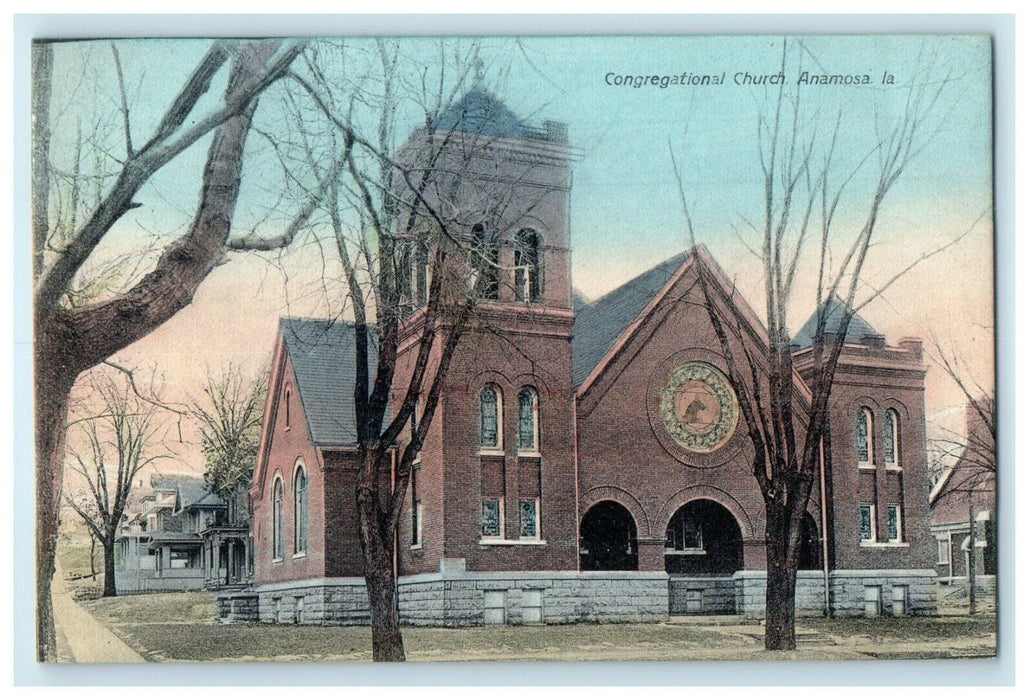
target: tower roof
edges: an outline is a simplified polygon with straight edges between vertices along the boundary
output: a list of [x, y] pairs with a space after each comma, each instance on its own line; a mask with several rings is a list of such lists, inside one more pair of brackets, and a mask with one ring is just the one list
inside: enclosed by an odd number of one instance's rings
[[455, 102], [431, 122], [432, 129], [437, 130], [459, 131], [498, 137], [531, 138], [542, 138], [540, 130], [527, 125], [497, 97], [477, 86]]
[[[845, 339], [845, 343], [860, 344], [864, 336], [876, 336], [880, 335], [872, 326], [857, 313], [850, 319]], [[821, 309], [818, 308], [791, 341], [791, 345], [802, 347], [812, 347], [814, 335], [816, 330]], [[847, 313], [851, 313], [842, 301], [836, 297], [831, 304], [831, 309], [824, 327], [829, 330], [837, 328]]]

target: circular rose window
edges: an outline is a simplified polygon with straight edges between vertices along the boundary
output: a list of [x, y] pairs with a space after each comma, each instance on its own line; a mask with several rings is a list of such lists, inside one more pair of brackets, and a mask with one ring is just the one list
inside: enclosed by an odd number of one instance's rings
[[689, 362], [678, 367], [670, 374], [668, 382], [662, 392], [660, 410], [663, 426], [676, 443], [687, 450], [698, 453], [709, 453], [722, 446], [733, 434], [737, 424], [738, 406], [734, 392], [727, 379], [716, 367], [704, 362]]

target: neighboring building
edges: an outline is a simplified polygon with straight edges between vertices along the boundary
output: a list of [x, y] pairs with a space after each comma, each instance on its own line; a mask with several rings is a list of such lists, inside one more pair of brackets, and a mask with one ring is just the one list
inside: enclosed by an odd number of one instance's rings
[[[937, 559], [936, 567], [939, 582], [947, 584], [966, 584], [969, 574], [968, 568], [974, 560], [977, 589], [995, 591], [996, 561], [996, 460], [995, 439], [990, 430], [996, 412], [991, 399], [984, 399], [980, 410], [969, 404], [967, 408], [967, 437], [964, 449], [957, 463], [942, 475], [930, 495], [932, 518], [931, 528]], [[972, 546], [972, 528], [974, 528], [974, 546]]]
[[202, 478], [182, 475], [171, 476], [153, 475], [148, 492], [135, 494], [128, 508], [120, 534], [116, 541], [116, 587], [119, 594], [246, 587], [250, 580], [249, 522], [244, 492], [240, 493], [229, 505], [210, 491]]
[[[505, 187], [514, 214], [492, 254], [504, 261], [492, 279], [475, 282], [483, 300], [453, 359], [444, 395], [422, 448], [398, 533], [399, 607], [404, 624], [445, 625], [662, 619], [671, 613], [720, 612], [763, 614], [765, 583], [764, 507], [750, 464], [751, 444], [703, 303], [702, 286], [707, 284], [727, 323], [738, 324], [746, 344], [735, 352], [746, 373], [748, 353], [761, 357], [764, 326], [704, 248], [704, 280], [687, 254], [674, 256], [591, 304], [571, 291], [569, 194], [572, 156], [563, 124], [531, 130], [493, 96], [475, 89], [400, 149], [406, 161], [447, 127], [456, 146], [482, 155], [454, 190], [479, 194]], [[862, 319], [854, 318], [835, 379], [824, 463], [805, 517], [798, 609], [806, 613], [921, 614], [935, 608], [925, 475], [924, 363], [921, 342], [910, 338], [893, 347]], [[363, 624], [369, 617], [355, 507], [357, 456], [353, 410], [354, 334], [349, 324], [290, 318], [280, 323], [251, 498], [254, 505], [255, 589], [262, 621]], [[425, 310], [418, 292], [415, 314], [403, 330], [394, 397], [403, 395]], [[795, 367], [808, 380], [811, 334], [808, 325], [796, 340]], [[795, 419], [804, 427], [809, 403], [807, 381], [798, 383]]]

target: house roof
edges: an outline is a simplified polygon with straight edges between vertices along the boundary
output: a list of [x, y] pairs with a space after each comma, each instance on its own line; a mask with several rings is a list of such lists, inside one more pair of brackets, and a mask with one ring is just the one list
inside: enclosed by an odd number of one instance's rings
[[626, 329], [647, 306], [687, 259], [690, 253], [683, 252], [650, 269], [592, 303], [588, 303], [578, 311], [574, 322], [572, 346], [573, 350], [573, 382], [578, 386], [586, 379]]
[[458, 131], [500, 137], [528, 138], [538, 135], [538, 130], [526, 126], [522, 120], [496, 97], [484, 89], [476, 87], [455, 102], [433, 120], [430, 127], [434, 130]]
[[177, 489], [179, 498], [179, 508], [182, 509], [198, 503], [207, 497], [210, 493], [209, 486], [205, 483], [204, 479], [187, 477], [180, 480], [177, 485]]
[[[864, 336], [872, 336], [881, 335], [857, 313], [850, 319], [845, 341], [847, 343], [859, 344]], [[791, 345], [802, 347], [812, 347], [814, 334], [816, 330], [821, 309], [818, 308], [791, 341]], [[841, 300], [836, 297], [833, 301], [825, 326], [826, 330], [837, 328], [849, 310]]]
[[[353, 325], [345, 322], [326, 320], [291, 318], [281, 319], [280, 330], [294, 370], [300, 396], [314, 444], [318, 446], [339, 446], [354, 445], [357, 441], [357, 435], [353, 393], [356, 367], [355, 336]], [[376, 343], [372, 340], [370, 353], [372, 357], [376, 356]]]

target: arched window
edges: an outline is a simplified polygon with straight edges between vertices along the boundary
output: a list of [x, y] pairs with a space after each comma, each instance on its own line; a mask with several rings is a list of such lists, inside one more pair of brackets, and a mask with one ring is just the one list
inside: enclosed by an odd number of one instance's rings
[[279, 476], [274, 481], [272, 493], [272, 510], [273, 528], [272, 532], [273, 540], [273, 560], [279, 560], [283, 559], [284, 552], [283, 547], [283, 483]]
[[485, 386], [480, 394], [480, 446], [484, 449], [501, 449], [500, 410], [500, 393], [495, 387]]
[[296, 470], [294, 481], [294, 545], [296, 554], [307, 552], [308, 494], [308, 481], [303, 465], [299, 464]]
[[483, 224], [477, 224], [472, 228], [471, 245], [469, 252], [469, 285], [478, 298], [486, 300], [499, 300], [499, 248], [496, 242]]
[[861, 464], [874, 465], [873, 436], [874, 419], [873, 414], [869, 408], [861, 407], [857, 415], [856, 434], [856, 449], [858, 462]]
[[536, 232], [530, 229], [521, 229], [515, 238], [515, 292], [517, 301], [529, 303], [541, 301], [540, 239]]
[[884, 462], [886, 466], [900, 466], [900, 428], [899, 415], [895, 410], [890, 408], [885, 411], [885, 417], [883, 439]]
[[523, 387], [519, 393], [518, 428], [519, 451], [526, 452], [538, 452], [539, 446], [538, 423], [538, 395], [533, 387]]

